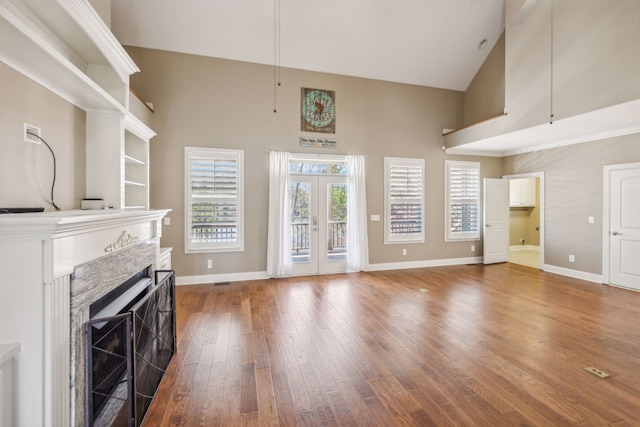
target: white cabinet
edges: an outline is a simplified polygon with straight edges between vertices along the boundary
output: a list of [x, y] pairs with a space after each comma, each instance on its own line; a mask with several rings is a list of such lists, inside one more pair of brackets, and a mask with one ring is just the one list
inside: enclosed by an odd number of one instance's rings
[[14, 382], [14, 358], [19, 352], [20, 348], [20, 344], [0, 344], [0, 427], [10, 427], [14, 426], [14, 416], [13, 397], [16, 393]]
[[519, 178], [519, 179], [510, 179], [510, 207], [532, 207], [536, 206], [536, 178]]
[[164, 248], [160, 248], [160, 252], [158, 266], [157, 270], [171, 270], [172, 268], [171, 260], [172, 248], [170, 247], [166, 247]]

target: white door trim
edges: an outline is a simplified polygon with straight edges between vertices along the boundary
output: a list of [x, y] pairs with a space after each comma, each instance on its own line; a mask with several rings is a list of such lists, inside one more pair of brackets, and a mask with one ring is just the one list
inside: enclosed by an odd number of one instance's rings
[[603, 168], [603, 194], [602, 247], [602, 282], [606, 284], [610, 284], [610, 271], [609, 267], [610, 259], [610, 241], [609, 237], [610, 219], [610, 176], [612, 171], [616, 171], [630, 169], [640, 169], [640, 162], [631, 163], [610, 165], [605, 165]]
[[506, 175], [502, 177], [508, 179], [530, 178], [532, 177], [539, 178], [539, 183], [540, 217], [539, 234], [540, 232], [540, 270], [547, 271], [544, 263], [545, 233], [545, 176], [544, 172], [531, 172], [529, 173]]

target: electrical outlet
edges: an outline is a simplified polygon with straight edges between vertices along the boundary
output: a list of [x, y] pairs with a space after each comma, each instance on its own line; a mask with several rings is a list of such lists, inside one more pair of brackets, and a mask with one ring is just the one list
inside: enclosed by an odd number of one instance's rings
[[24, 137], [24, 141], [32, 143], [41, 144], [41, 140], [39, 139], [41, 132], [40, 128], [34, 126], [24, 122], [24, 131], [23, 135]]
[[475, 252], [475, 245], [471, 245], [471, 251], [474, 252]]
[[407, 250], [405, 249], [402, 250], [402, 255], [405, 256], [407, 255]]
[[170, 217], [164, 217], [164, 225], [168, 225], [167, 226], [171, 224], [171, 222]]
[[573, 263], [574, 261], [575, 263], [575, 256], [572, 254], [570, 254], [569, 257], [569, 262]]
[[212, 259], [208, 259], [207, 262], [207, 269], [212, 269], [213, 267]]

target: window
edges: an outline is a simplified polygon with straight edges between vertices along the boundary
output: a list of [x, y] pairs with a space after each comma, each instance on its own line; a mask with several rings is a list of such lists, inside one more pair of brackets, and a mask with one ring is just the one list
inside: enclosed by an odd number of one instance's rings
[[419, 243], [424, 242], [424, 159], [389, 158], [385, 158], [385, 244], [400, 243]]
[[334, 161], [320, 161], [302, 160], [294, 159], [294, 161], [290, 161], [289, 166], [289, 173], [293, 175], [347, 175], [347, 168], [345, 162], [336, 160]]
[[445, 215], [446, 227], [445, 241], [468, 240], [479, 240], [480, 182], [480, 162], [445, 161], [446, 179], [446, 198], [445, 203], [446, 211]]
[[243, 230], [243, 162], [244, 152], [240, 150], [230, 150], [186, 147], [185, 152], [186, 189], [185, 194], [186, 229], [185, 234], [185, 252], [243, 251], [244, 247]]

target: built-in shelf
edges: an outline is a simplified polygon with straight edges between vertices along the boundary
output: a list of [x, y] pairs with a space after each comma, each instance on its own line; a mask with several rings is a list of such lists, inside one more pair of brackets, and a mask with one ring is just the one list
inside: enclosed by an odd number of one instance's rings
[[144, 161], [140, 160], [139, 160], [128, 155], [124, 155], [125, 163], [128, 164], [144, 166], [146, 166], [146, 164]]
[[[130, 75], [140, 70], [87, 0], [0, 0], [0, 60], [86, 112], [87, 116], [86, 125], [86, 198], [103, 198], [106, 204], [117, 209], [136, 207], [148, 208], [149, 189], [149, 141], [157, 134], [129, 110], [131, 95], [129, 84]], [[136, 106], [141, 102], [135, 99]]]
[[124, 150], [122, 154], [124, 158], [124, 167], [125, 183], [122, 208], [131, 209], [145, 208], [149, 206], [149, 192], [148, 188], [149, 178], [148, 160], [149, 158], [149, 140], [156, 134], [152, 130], [134, 116], [129, 114], [125, 116], [124, 125]]
[[129, 76], [139, 69], [87, 0], [72, 0], [44, 1], [40, 0], [0, 0], [0, 60], [83, 110], [110, 110], [124, 113], [128, 110], [129, 94]]

